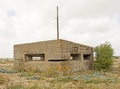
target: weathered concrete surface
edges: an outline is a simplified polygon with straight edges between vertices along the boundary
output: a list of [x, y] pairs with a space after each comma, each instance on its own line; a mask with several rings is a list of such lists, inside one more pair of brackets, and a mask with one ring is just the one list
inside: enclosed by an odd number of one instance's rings
[[[15, 62], [15, 66], [17, 66], [17, 64], [19, 64], [19, 61], [25, 62], [25, 65], [30, 65], [35, 66], [39, 68], [44, 69], [46, 67], [48, 67], [52, 65], [52, 66], [55, 65], [62, 65], [62, 67], [65, 62], [66, 64], [67, 65], [72, 67], [70, 68], [72, 68], [76, 71], [82, 69], [87, 69], [92, 61], [93, 57], [93, 48], [89, 46], [84, 45], [60, 39], [61, 40], [55, 40], [39, 42], [31, 43], [24, 44], [14, 45], [14, 58], [17, 62]], [[33, 57], [41, 57], [42, 61], [33, 61]]]

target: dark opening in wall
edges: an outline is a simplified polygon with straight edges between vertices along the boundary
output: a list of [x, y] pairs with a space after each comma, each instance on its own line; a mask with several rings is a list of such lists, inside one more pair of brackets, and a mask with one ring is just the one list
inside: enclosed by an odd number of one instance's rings
[[90, 60], [90, 54], [84, 54], [83, 57], [84, 60]]
[[26, 54], [25, 57], [25, 61], [45, 61], [45, 54]]
[[80, 54], [71, 54], [71, 60], [79, 60], [80, 58]]
[[47, 61], [59, 62], [64, 61], [68, 61], [66, 60], [49, 60]]
[[68, 61], [68, 59], [50, 59], [47, 61], [52, 61], [56, 62], [59, 61], [57, 62], [64, 61]]

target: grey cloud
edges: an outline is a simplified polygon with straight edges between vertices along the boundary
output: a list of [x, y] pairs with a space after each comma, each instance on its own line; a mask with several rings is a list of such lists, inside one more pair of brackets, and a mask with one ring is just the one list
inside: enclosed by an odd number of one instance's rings
[[97, 16], [95, 17], [102, 16], [106, 16], [104, 15], [108, 16], [114, 13], [120, 13], [119, 5], [120, 1], [118, 0], [73, 0], [75, 1], [71, 0], [66, 0], [66, 3], [65, 4], [67, 8], [66, 10], [67, 12], [67, 16], [71, 17], [69, 18], [79, 17], [83, 17], [81, 18], [86, 17], [91, 17], [95, 16], [93, 17]]
[[99, 33], [100, 34], [111, 30], [110, 27], [110, 25], [109, 24], [113, 21], [111, 19], [104, 17], [103, 18], [99, 18], [95, 19], [97, 18], [85, 19], [81, 19], [83, 18], [79, 19], [81, 18], [71, 20], [66, 27], [67, 30], [71, 31], [71, 33], [75, 34], [79, 34], [92, 33], [90, 34], [95, 33]]
[[[4, 53], [0, 53], [0, 57], [12, 57], [13, 53], [13, 49], [12, 47], [14, 44], [38, 41], [43, 40], [56, 39], [56, 5], [59, 4], [60, 26], [60, 38], [69, 40], [84, 44], [89, 44], [87, 45], [95, 46], [107, 41], [111, 42], [115, 50], [115, 54], [120, 55], [120, 51], [117, 50], [120, 48], [119, 39], [120, 30], [119, 32], [120, 26], [120, 16], [119, 18], [120, 12], [120, 5], [119, 7], [120, 0], [33, 0], [0, 0], [0, 29], [1, 33], [0, 37], [2, 38], [0, 45], [5, 45], [5, 47], [1, 47], [0, 49], [5, 51]], [[5, 48], [6, 47], [9, 49], [4, 50]]]

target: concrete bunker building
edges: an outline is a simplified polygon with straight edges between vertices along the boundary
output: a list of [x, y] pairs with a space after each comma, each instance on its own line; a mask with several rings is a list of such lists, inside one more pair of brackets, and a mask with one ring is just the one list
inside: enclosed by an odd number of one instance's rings
[[92, 47], [80, 44], [65, 40], [61, 39], [56, 39], [58, 40], [53, 40], [37, 42], [32, 43], [20, 44], [14, 45], [14, 52], [15, 66], [17, 68], [21, 61], [22, 63], [23, 61], [26, 66], [30, 65], [34, 67], [32, 68], [38, 68], [42, 70], [44, 70], [50, 67], [51, 66], [60, 66], [67, 65], [67, 66], [71, 65], [71, 68], [75, 71], [77, 71], [83, 69], [88, 69], [93, 59], [93, 49]]

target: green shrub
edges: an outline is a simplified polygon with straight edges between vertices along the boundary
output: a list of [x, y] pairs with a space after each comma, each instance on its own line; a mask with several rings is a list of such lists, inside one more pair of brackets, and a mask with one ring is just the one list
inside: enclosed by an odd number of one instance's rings
[[113, 62], [113, 50], [111, 44], [109, 42], [105, 42], [105, 43], [100, 45], [100, 46], [95, 47], [95, 50], [94, 48], [96, 55], [96, 61], [94, 63], [95, 68], [99, 70], [104, 69], [102, 70], [107, 69], [108, 69], [112, 66]]

